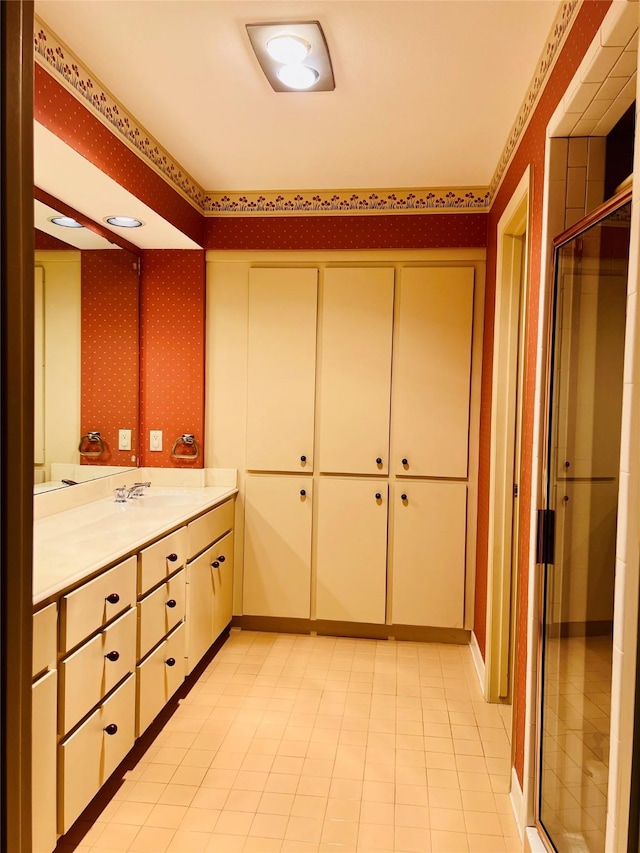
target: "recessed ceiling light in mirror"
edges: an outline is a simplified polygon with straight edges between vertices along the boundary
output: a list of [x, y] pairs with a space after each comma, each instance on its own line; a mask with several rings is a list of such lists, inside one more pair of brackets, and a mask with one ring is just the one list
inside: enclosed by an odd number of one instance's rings
[[331, 91], [336, 88], [327, 44], [320, 24], [316, 21], [308, 22], [285, 22], [274, 24], [246, 24], [246, 30], [259, 63], [272, 88], [277, 92], [304, 92]]
[[49, 217], [49, 221], [56, 225], [67, 228], [83, 228], [84, 226], [71, 217], [63, 216], [57, 216], [55, 217]]
[[143, 221], [130, 217], [122, 216], [113, 216], [105, 218], [105, 220], [108, 224], [119, 227], [132, 228], [143, 226]]

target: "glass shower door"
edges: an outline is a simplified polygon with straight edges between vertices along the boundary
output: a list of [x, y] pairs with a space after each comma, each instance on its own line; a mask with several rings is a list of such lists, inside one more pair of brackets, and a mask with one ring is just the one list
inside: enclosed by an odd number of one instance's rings
[[548, 841], [559, 853], [604, 852], [609, 756], [615, 552], [623, 379], [623, 360], [631, 201], [627, 200], [594, 224], [591, 216], [584, 230], [576, 229], [556, 250], [553, 325], [551, 348], [546, 488], [546, 506], [555, 520], [555, 545], [544, 570], [544, 602], [541, 648], [541, 699], [539, 728], [538, 819]]

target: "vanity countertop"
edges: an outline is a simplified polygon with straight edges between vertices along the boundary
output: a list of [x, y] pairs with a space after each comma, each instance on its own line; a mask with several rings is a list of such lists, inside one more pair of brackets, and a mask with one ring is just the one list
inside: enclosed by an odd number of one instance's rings
[[152, 540], [233, 496], [238, 489], [227, 486], [211, 486], [198, 488], [150, 488], [141, 498], [131, 499], [123, 503], [116, 503], [113, 497], [107, 497], [39, 519], [34, 524], [33, 603], [37, 605], [72, 587], [101, 569], [138, 550]]

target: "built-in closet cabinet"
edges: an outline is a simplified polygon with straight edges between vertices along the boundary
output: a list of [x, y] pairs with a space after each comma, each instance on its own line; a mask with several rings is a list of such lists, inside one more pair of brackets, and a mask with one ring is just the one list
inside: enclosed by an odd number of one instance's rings
[[309, 477], [247, 475], [245, 487], [245, 542], [243, 610], [247, 615], [299, 618], [310, 618], [312, 516], [313, 482]]
[[385, 481], [334, 478], [322, 478], [318, 484], [317, 556], [316, 618], [325, 620], [381, 624], [385, 623], [386, 589], [388, 486]]
[[391, 469], [395, 475], [434, 478], [467, 478], [468, 464], [474, 291], [474, 269], [469, 267], [411, 267], [401, 270], [396, 323], [397, 332], [393, 360], [392, 434], [393, 442]]
[[289, 269], [255, 268], [250, 271], [249, 296], [247, 399], [248, 412], [247, 425], [246, 467], [251, 470], [292, 472], [313, 470], [317, 297], [318, 270], [314, 269]]
[[349, 268], [325, 269], [322, 299], [320, 361], [318, 374], [319, 436], [319, 470], [324, 473], [349, 474], [386, 474], [388, 470], [390, 396], [394, 290], [394, 268]]

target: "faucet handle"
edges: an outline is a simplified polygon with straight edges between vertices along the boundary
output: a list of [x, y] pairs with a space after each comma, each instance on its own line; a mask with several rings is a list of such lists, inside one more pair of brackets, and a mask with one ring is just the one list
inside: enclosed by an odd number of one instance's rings
[[126, 486], [121, 486], [114, 489], [113, 492], [115, 502], [122, 503], [126, 502], [127, 498], [127, 490]]

